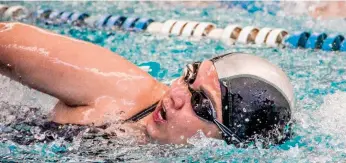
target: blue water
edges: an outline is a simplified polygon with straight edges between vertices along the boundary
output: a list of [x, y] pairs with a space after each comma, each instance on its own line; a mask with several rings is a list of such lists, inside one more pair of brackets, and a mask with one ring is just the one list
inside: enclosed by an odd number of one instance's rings
[[[60, 26], [49, 26], [39, 22], [31, 22], [36, 25], [62, 34], [94, 43], [109, 49], [117, 53], [138, 65], [154, 62], [158, 68], [151, 74], [163, 83], [169, 83], [181, 74], [184, 65], [193, 61], [207, 59], [222, 53], [239, 51], [253, 54], [267, 59], [271, 62], [278, 65], [287, 73], [293, 84], [296, 98], [296, 106], [294, 110], [293, 117], [296, 122], [293, 128], [294, 137], [284, 144], [267, 149], [255, 148], [241, 149], [226, 145], [221, 141], [203, 138], [199, 140], [191, 139], [189, 146], [152, 144], [144, 145], [133, 144], [130, 140], [108, 139], [94, 133], [94, 139], [87, 139], [85, 135], [75, 140], [71, 143], [64, 140], [57, 140], [48, 143], [40, 142], [27, 145], [21, 145], [7, 138], [14, 135], [26, 137], [26, 134], [15, 132], [24, 130], [32, 133], [36, 132], [34, 126], [26, 125], [20, 125], [20, 129], [9, 128], [5, 126], [14, 122], [17, 117], [25, 117], [27, 121], [44, 121], [43, 117], [55, 103], [56, 99], [30, 89], [12, 81], [5, 77], [0, 77], [0, 112], [0, 159], [9, 161], [30, 160], [34, 162], [41, 161], [81, 162], [94, 161], [102, 162], [111, 161], [144, 162], [289, 162], [342, 162], [346, 160], [346, 110], [346, 92], [346, 53], [295, 49], [280, 49], [243, 45], [228, 46], [218, 41], [206, 39], [199, 40], [183, 37], [152, 35], [145, 33], [132, 33], [120, 31], [103, 31], [74, 27], [68, 25]], [[340, 19], [336, 20], [314, 20], [303, 12], [296, 16], [286, 5], [278, 4], [286, 12], [263, 9], [256, 12], [249, 12], [241, 7], [226, 8], [214, 3], [207, 5], [202, 4], [198, 7], [187, 7], [178, 3], [168, 4], [153, 2], [50, 2], [11, 3], [7, 2], [11, 4], [21, 4], [35, 10], [39, 5], [46, 7], [72, 11], [76, 10], [83, 11], [93, 14], [110, 13], [128, 16], [137, 16], [153, 18], [158, 21], [163, 21], [170, 18], [175, 19], [213, 22], [221, 27], [225, 27], [228, 23], [236, 23], [243, 26], [252, 25], [260, 27], [271, 27], [284, 28], [289, 31], [296, 31], [303, 30], [308, 31], [346, 34], [346, 22]], [[28, 107], [36, 107], [39, 113], [33, 114], [29, 111]]]

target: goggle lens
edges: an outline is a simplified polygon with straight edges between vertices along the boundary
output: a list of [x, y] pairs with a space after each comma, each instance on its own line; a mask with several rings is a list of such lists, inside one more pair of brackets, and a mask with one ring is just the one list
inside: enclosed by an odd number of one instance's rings
[[192, 95], [191, 100], [191, 104], [193, 109], [197, 116], [208, 121], [214, 122], [213, 121], [214, 117], [212, 115], [212, 110], [211, 112], [212, 107], [211, 102], [202, 92], [192, 91], [190, 90]]

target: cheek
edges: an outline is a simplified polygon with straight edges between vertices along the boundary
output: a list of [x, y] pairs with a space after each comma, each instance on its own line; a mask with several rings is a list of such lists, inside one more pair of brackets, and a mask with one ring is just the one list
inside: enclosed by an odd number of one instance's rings
[[156, 123], [151, 120], [149, 120], [146, 126], [146, 130], [149, 136], [155, 140], [161, 141], [164, 140], [166, 136], [165, 135], [166, 132], [160, 131], [163, 129], [159, 129], [161, 128], [155, 124]]
[[197, 133], [198, 130], [202, 130], [206, 136], [210, 136], [213, 135], [213, 127], [207, 122], [205, 122], [199, 118], [193, 113], [189, 112], [181, 112], [176, 118], [169, 123], [169, 134], [173, 139], [178, 138], [189, 138]]

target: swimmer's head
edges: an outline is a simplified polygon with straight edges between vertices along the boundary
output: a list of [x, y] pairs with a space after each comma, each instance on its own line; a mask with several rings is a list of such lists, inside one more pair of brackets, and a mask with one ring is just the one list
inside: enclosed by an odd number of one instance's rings
[[257, 138], [273, 143], [279, 143], [287, 137], [285, 130], [291, 118], [291, 109], [293, 105], [293, 89], [285, 73], [279, 68], [261, 58], [246, 54], [236, 54], [228, 54], [198, 63], [188, 65], [183, 76], [172, 83], [171, 88], [164, 96], [153, 113], [152, 119], [148, 121], [147, 130], [150, 136], [161, 143], [186, 143], [187, 139], [201, 131], [208, 137], [223, 139], [228, 143], [236, 144], [249, 142]]

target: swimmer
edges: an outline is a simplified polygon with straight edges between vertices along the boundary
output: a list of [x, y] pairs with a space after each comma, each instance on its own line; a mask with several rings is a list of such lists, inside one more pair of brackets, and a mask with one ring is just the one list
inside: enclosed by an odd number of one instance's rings
[[101, 126], [106, 123], [120, 121], [125, 124], [139, 124], [146, 127], [142, 132], [146, 134], [152, 139], [160, 143], [186, 144], [188, 139], [200, 131], [208, 137], [225, 140], [229, 144], [239, 144], [252, 141], [257, 138], [271, 139], [275, 143], [281, 143], [286, 137], [286, 128], [290, 121], [294, 99], [292, 87], [285, 73], [279, 68], [265, 60], [249, 54], [235, 53], [226, 54], [201, 62], [195, 62], [187, 65], [183, 75], [177, 79], [169, 86], [157, 81], [146, 72], [120, 56], [102, 47], [83, 41], [56, 34], [34, 26], [20, 23], [0, 23], [0, 73], [37, 90], [58, 98], [60, 100], [52, 110], [51, 121], [62, 124], [73, 124]]

